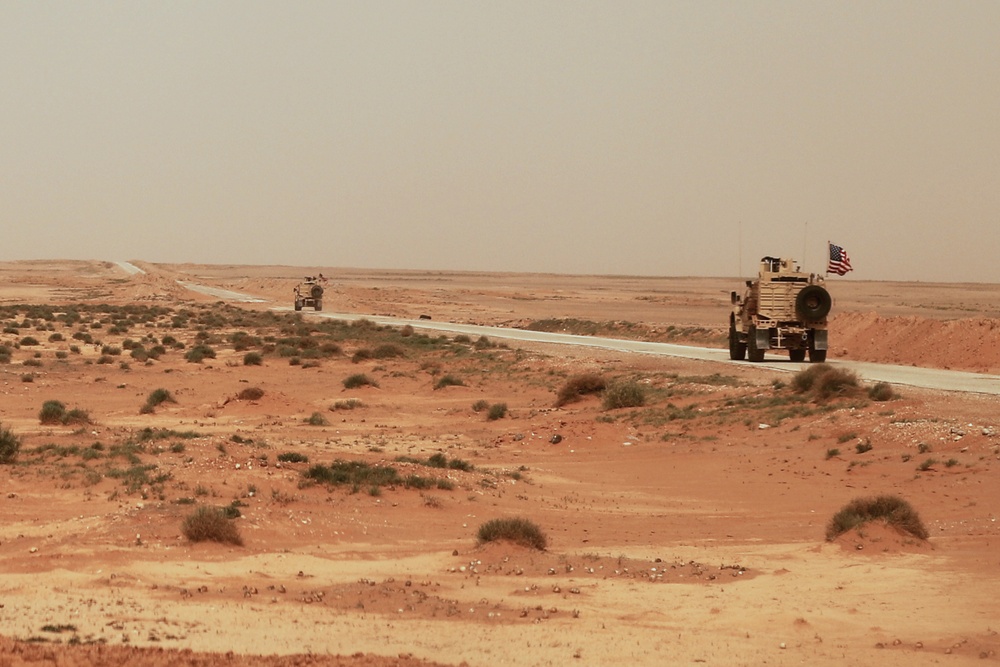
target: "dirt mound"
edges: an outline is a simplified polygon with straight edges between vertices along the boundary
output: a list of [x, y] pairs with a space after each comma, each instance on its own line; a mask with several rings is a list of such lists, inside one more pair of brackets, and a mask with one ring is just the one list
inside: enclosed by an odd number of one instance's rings
[[838, 536], [833, 542], [846, 551], [883, 554], [914, 553], [927, 553], [934, 548], [928, 540], [921, 539], [899, 530], [883, 521], [865, 523]]
[[989, 373], [1000, 371], [1000, 320], [989, 318], [969, 318], [944, 321], [915, 316], [882, 317], [875, 313], [848, 312], [836, 315], [831, 321], [832, 357], [901, 365], [932, 367]]

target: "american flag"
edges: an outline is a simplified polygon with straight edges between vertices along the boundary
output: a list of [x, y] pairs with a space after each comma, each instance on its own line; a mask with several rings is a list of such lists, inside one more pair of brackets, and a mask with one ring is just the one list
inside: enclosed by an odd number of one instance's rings
[[853, 270], [847, 251], [840, 246], [830, 243], [829, 246], [829, 261], [827, 271], [843, 276], [848, 272]]

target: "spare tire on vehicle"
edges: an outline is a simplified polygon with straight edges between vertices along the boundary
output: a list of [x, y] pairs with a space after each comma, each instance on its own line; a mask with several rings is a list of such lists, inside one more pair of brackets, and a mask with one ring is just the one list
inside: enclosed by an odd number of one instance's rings
[[832, 304], [832, 299], [828, 291], [820, 285], [808, 285], [800, 291], [795, 300], [796, 311], [803, 320], [810, 321], [814, 321], [821, 320], [829, 314]]
[[318, 285], [312, 285], [310, 289], [310, 294], [313, 299], [320, 299], [323, 294], [323, 290], [322, 286]]

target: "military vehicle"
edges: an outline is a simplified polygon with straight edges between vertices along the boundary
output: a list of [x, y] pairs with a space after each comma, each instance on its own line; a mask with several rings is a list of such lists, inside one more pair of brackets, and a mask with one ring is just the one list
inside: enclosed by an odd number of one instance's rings
[[324, 289], [315, 277], [306, 277], [303, 282], [299, 283], [294, 289], [294, 307], [295, 311], [301, 311], [303, 307], [312, 307], [317, 311], [322, 310], [322, 297], [324, 293]]
[[768, 257], [761, 259], [758, 279], [746, 281], [745, 293], [741, 296], [735, 291], [731, 292], [732, 311], [730, 315], [729, 342], [730, 358], [737, 361], [748, 357], [751, 362], [762, 362], [766, 350], [787, 350], [791, 361], [802, 362], [808, 353], [810, 363], [826, 361], [828, 346], [827, 318], [832, 305], [831, 296], [824, 286], [824, 277], [814, 274], [801, 272], [794, 260]]

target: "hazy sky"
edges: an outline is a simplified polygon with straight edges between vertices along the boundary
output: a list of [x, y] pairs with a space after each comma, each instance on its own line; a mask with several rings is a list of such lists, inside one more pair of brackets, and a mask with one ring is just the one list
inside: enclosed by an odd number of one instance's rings
[[748, 275], [764, 254], [793, 256], [808, 270], [823, 271], [828, 238], [848, 249], [856, 271], [841, 280], [1000, 281], [1000, 2], [842, 1], [449, 1], [267, 2], [237, 1], [103, 2], [1, 1], [0, 12], [0, 260], [50, 258], [653, 275]]

